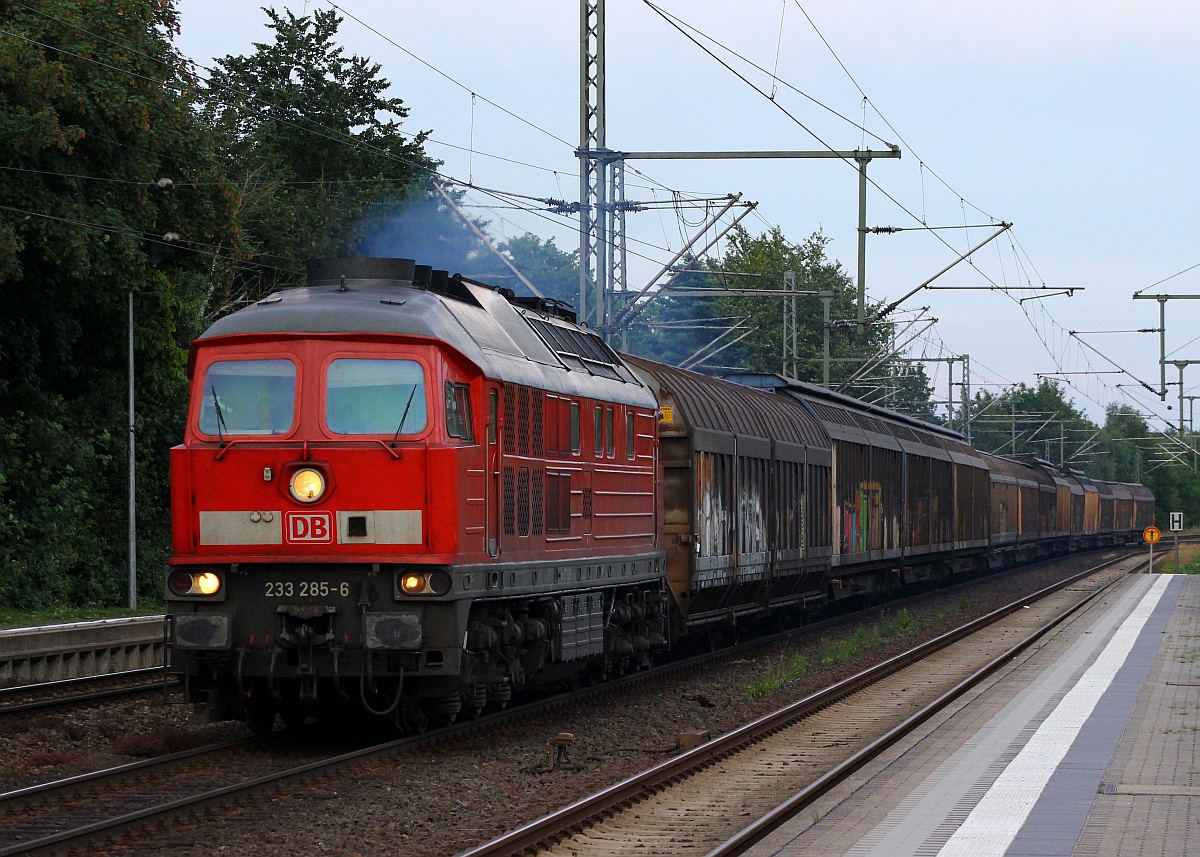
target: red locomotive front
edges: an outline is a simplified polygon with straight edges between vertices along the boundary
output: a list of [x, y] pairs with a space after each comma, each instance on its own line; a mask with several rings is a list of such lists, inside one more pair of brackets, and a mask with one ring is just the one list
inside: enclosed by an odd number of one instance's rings
[[490, 289], [422, 271], [405, 260], [330, 260], [310, 272], [310, 287], [284, 292], [221, 320], [194, 344], [190, 365], [192, 391], [184, 444], [171, 451], [173, 554], [166, 581], [172, 616], [171, 669], [186, 676], [193, 699], [248, 716], [256, 728], [268, 729], [277, 709], [289, 720], [301, 719], [314, 704], [351, 705], [418, 727], [430, 712], [447, 715], [505, 700], [516, 686], [569, 674], [589, 664], [602, 670], [644, 661], [650, 647], [663, 643], [665, 607], [657, 522], [655, 402], [648, 390], [598, 338], [549, 313], [515, 305]]

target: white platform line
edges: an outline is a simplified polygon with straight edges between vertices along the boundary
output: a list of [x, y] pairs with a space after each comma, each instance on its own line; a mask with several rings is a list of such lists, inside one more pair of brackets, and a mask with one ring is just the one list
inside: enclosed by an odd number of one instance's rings
[[1170, 581], [1171, 575], [1160, 575], [1096, 660], [1007, 767], [965, 821], [938, 853], [938, 857], [1002, 857], [1026, 820], [1049, 780], [1124, 662]]

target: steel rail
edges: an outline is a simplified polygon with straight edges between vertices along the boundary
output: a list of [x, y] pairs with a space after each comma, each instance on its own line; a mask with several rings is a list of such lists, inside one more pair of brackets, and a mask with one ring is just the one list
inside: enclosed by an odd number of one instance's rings
[[[135, 773], [143, 773], [151, 769], [213, 752], [221, 752], [250, 745], [263, 739], [256, 737], [247, 737], [214, 744], [206, 745], [85, 773], [0, 793], [0, 811], [5, 811], [5, 804], [41, 795], [64, 794], [77, 788], [110, 778]], [[7, 849], [0, 849], [0, 854], [8, 853]]]
[[[812, 714], [839, 701], [953, 643], [957, 642], [1036, 601], [1130, 557], [1126, 555], [1114, 558], [1042, 589], [794, 703], [546, 816], [461, 853], [457, 857], [491, 857], [520, 854], [547, 847], [666, 786]], [[850, 774], [839, 766], [818, 780], [824, 791]], [[1051, 627], [1067, 618], [1068, 612], [1040, 629], [1014, 652], [1030, 645]], [[755, 842], [783, 821], [780, 817], [756, 837]], [[1110, 583], [1071, 609], [1072, 613], [1108, 587]], [[993, 670], [1012, 656], [1010, 652], [995, 660]], [[960, 695], [970, 686], [965, 683], [956, 689]], [[975, 684], [986, 676], [972, 676]], [[835, 771], [839, 772], [837, 780], [831, 780]], [[883, 752], [880, 746], [872, 755]], [[916, 727], [915, 721], [905, 731]]]
[[115, 680], [132, 679], [142, 676], [158, 675], [157, 679], [151, 682], [121, 687], [95, 690], [61, 696], [16, 703], [0, 703], [0, 717], [13, 714], [122, 696], [165, 690], [180, 685], [179, 680], [166, 675], [163, 667], [150, 667], [100, 675], [79, 677], [44, 683], [0, 688], [0, 698], [52, 693], [59, 689], [96, 684]]

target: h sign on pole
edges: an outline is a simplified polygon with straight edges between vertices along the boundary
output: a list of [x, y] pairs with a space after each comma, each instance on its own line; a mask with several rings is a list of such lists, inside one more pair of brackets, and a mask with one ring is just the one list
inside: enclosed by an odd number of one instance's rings
[[1171, 532], [1178, 532], [1183, 530], [1183, 512], [1170, 512], [1170, 526], [1169, 528]]

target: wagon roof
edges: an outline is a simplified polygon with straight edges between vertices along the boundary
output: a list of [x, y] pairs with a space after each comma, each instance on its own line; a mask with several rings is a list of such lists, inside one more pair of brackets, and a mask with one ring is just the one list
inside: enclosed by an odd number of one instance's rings
[[[780, 441], [808, 447], [829, 448], [830, 442], [820, 423], [805, 409], [797, 403], [752, 388], [638, 357], [625, 355], [629, 363], [649, 376], [657, 383], [664, 398], [669, 398], [683, 410], [682, 422], [692, 428], [740, 436]], [[669, 432], [669, 423], [663, 422], [662, 429]]]

